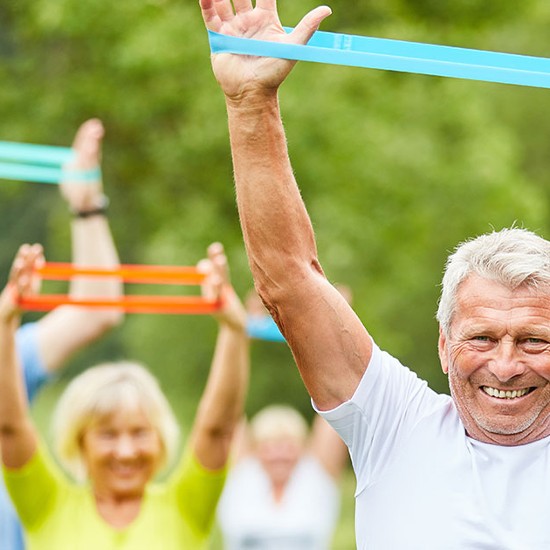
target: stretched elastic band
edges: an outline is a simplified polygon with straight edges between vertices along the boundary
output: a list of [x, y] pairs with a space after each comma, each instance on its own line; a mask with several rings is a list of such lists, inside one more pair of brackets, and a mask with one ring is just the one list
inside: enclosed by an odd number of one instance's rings
[[14, 180], [53, 184], [66, 183], [89, 183], [101, 180], [101, 171], [99, 167], [88, 169], [80, 169], [65, 166], [75, 160], [75, 152], [72, 148], [0, 141], [0, 178]]
[[[550, 59], [530, 56], [403, 41], [317, 31], [306, 45], [289, 44], [229, 36], [209, 31], [209, 40], [212, 53], [232, 53], [289, 59], [422, 74], [546, 88], [550, 88]], [[288, 33], [293, 29], [285, 28]]]
[[199, 271], [195, 266], [160, 266], [133, 264], [123, 264], [116, 268], [112, 268], [89, 266], [82, 267], [62, 262], [47, 262], [35, 271], [44, 279], [51, 280], [68, 280], [75, 276], [112, 277], [120, 278], [123, 282], [134, 283], [163, 284], [198, 285], [205, 281], [205, 274]]
[[214, 301], [195, 296], [122, 296], [118, 298], [106, 298], [100, 297], [81, 299], [61, 294], [51, 294], [47, 295], [36, 295], [20, 298], [18, 304], [22, 309], [32, 311], [49, 311], [62, 305], [69, 305], [94, 308], [113, 308], [122, 310], [128, 313], [188, 314], [210, 314], [220, 310], [222, 306], [221, 300]]
[[61, 165], [74, 160], [75, 151], [71, 148], [45, 145], [0, 141], [0, 160], [4, 160], [28, 162], [39, 164]]
[[250, 338], [278, 342], [284, 342], [286, 341], [273, 319], [269, 316], [259, 316], [249, 315], [247, 318], [247, 333]]
[[98, 181], [102, 179], [102, 173], [99, 167], [88, 169], [66, 168], [65, 166], [62, 170], [61, 180], [60, 178], [59, 183], [90, 183]]
[[33, 182], [57, 184], [63, 179], [63, 171], [59, 168], [41, 166], [25, 165], [2, 162], [0, 162], [0, 178], [4, 179]]
[[89, 183], [97, 181], [101, 179], [101, 170], [97, 167], [93, 169], [70, 169], [58, 168], [50, 166], [38, 166], [30, 164], [18, 164], [7, 162], [0, 162], [0, 178], [5, 179], [23, 181], [52, 184], [67, 183]]
[[[219, 310], [224, 305], [221, 299], [209, 300], [200, 296], [165, 295], [126, 295], [113, 298], [98, 296], [79, 298], [63, 294], [33, 294], [18, 298], [18, 303], [22, 309], [36, 311], [48, 311], [62, 305], [71, 305], [84, 307], [120, 309], [128, 313], [193, 314], [210, 314]], [[103, 277], [115, 277], [126, 283], [162, 284], [167, 285], [199, 285], [204, 282], [206, 275], [193, 266], [163, 266], [132, 264], [124, 264], [111, 268], [96, 266], [76, 266], [70, 263], [56, 262], [48, 262], [36, 269], [36, 273], [44, 280], [68, 280], [76, 276]]]

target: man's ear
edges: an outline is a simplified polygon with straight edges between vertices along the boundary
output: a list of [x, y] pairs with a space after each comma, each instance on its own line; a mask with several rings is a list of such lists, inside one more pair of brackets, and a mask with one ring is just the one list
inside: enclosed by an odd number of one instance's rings
[[440, 325], [439, 329], [438, 352], [439, 354], [440, 362], [442, 369], [445, 374], [448, 374], [448, 366], [447, 343], [447, 337], [444, 331]]

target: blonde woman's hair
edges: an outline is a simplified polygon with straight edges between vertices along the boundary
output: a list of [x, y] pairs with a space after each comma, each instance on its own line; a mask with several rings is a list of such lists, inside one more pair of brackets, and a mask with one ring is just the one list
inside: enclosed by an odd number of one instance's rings
[[81, 444], [84, 433], [94, 422], [119, 410], [139, 407], [147, 416], [159, 435], [163, 452], [161, 467], [170, 464], [177, 453], [179, 438], [179, 427], [174, 414], [155, 377], [145, 367], [133, 362], [122, 361], [102, 364], [88, 369], [71, 381], [63, 393], [55, 409], [53, 419], [53, 435], [55, 451], [61, 463], [76, 480], [82, 482], [86, 480], [87, 474]]
[[267, 440], [285, 437], [289, 437], [304, 444], [306, 440], [308, 432], [308, 424], [302, 415], [295, 409], [287, 405], [277, 404], [268, 406], [259, 411], [250, 421], [250, 432], [252, 440], [255, 444], [260, 443]]

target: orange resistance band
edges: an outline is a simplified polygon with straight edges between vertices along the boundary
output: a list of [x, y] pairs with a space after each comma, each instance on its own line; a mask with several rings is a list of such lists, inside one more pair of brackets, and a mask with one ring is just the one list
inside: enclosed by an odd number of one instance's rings
[[[220, 300], [208, 300], [199, 296], [123, 296], [115, 298], [99, 297], [75, 298], [62, 294], [51, 294], [47, 295], [32, 295], [20, 298], [19, 303], [20, 307], [26, 310], [41, 311], [48, 311], [62, 305], [71, 305], [89, 307], [115, 307], [129, 313], [210, 314], [219, 310], [222, 304]], [[116, 277], [127, 283], [166, 284], [199, 285], [205, 280], [205, 274], [200, 272], [194, 267], [127, 265], [122, 265], [117, 268], [87, 267], [79, 267], [66, 263], [48, 262], [36, 271], [45, 280], [67, 280], [75, 276], [108, 277]]]

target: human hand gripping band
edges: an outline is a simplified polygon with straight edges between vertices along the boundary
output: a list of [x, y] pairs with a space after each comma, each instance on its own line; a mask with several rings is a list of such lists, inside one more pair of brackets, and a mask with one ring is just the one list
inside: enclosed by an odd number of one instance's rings
[[12, 142], [0, 141], [0, 178], [12, 180], [57, 184], [63, 182], [73, 182], [80, 183], [93, 182], [101, 179], [101, 172], [99, 167], [91, 169], [69, 169], [62, 166], [74, 160], [75, 152], [72, 148]]
[[[115, 298], [107, 297], [99, 297], [77, 298], [62, 294], [35, 294], [19, 298], [19, 305], [23, 310], [48, 311], [62, 305], [70, 305], [101, 308], [110, 307], [121, 309], [128, 313], [202, 314], [212, 314], [222, 307], [222, 300], [207, 300], [201, 296], [127, 295]], [[89, 267], [79, 267], [66, 263], [47, 262], [35, 271], [44, 280], [68, 280], [76, 276], [103, 277], [115, 277], [127, 283], [186, 285], [200, 285], [205, 279], [205, 275], [194, 267], [176, 266], [168, 266], [122, 265], [117, 268]]]
[[[208, 31], [210, 45], [212, 54], [232, 53], [360, 67], [421, 74], [545, 88], [550, 88], [550, 59], [531, 56], [411, 42], [318, 31], [314, 33], [307, 45], [290, 44], [230, 36]], [[292, 28], [284, 28], [289, 33]]]

